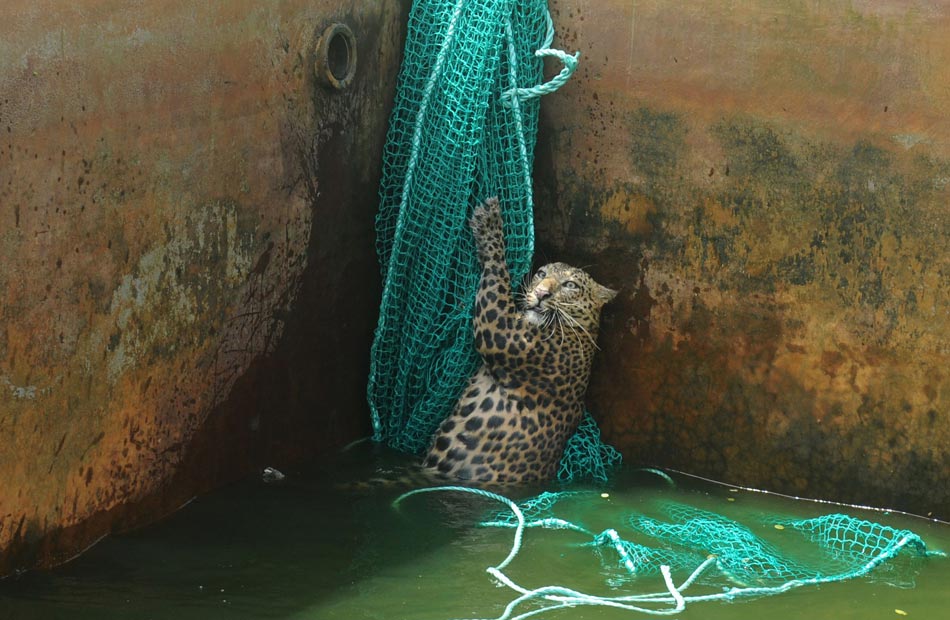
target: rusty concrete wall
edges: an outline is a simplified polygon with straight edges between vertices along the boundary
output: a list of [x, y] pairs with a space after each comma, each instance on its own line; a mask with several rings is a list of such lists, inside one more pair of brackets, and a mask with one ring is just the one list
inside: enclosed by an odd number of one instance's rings
[[[382, 0], [197, 1], [149, 2], [12, 0], [0, 6], [0, 574], [60, 561], [111, 530], [156, 519], [204, 489], [265, 464], [288, 462], [365, 434], [364, 380], [378, 294], [373, 231], [380, 152], [404, 35], [407, 3]], [[314, 76], [315, 42], [325, 26], [336, 20], [349, 24], [357, 36], [357, 73], [351, 87], [339, 92], [323, 87]]]
[[950, 4], [912, 0], [728, 1], [672, 3], [655, 0], [551, 0], [561, 48], [582, 51], [581, 67], [568, 86], [544, 102], [537, 171], [538, 237], [545, 258], [566, 257], [587, 264], [605, 282], [624, 289], [606, 316], [590, 403], [607, 436], [632, 462], [672, 467], [732, 482], [803, 495], [892, 506], [950, 517], [950, 273]]

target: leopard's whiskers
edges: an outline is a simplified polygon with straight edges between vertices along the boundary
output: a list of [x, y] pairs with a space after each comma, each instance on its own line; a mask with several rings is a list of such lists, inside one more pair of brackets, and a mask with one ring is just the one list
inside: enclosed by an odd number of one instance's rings
[[560, 304], [555, 307], [559, 314], [573, 327], [575, 327], [583, 333], [588, 339], [593, 347], [597, 350], [599, 350], [596, 340], [587, 328], [581, 324], [560, 306], [570, 304]]

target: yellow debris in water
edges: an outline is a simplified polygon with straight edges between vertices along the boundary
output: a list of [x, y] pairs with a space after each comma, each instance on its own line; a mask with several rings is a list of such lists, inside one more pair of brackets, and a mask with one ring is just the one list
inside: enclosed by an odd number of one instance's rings
[[783, 525], [779, 524], [775, 524], [774, 527], [775, 529], [780, 530], [784, 530], [785, 528]]
[[736, 501], [735, 498], [730, 497], [726, 499], [730, 502], [734, 502]]
[[908, 612], [905, 611], [901, 609], [894, 609], [895, 613], [899, 615], [904, 616], [908, 615]]
[[605, 492], [600, 494], [600, 497], [605, 499], [609, 498], [609, 493], [608, 493]]

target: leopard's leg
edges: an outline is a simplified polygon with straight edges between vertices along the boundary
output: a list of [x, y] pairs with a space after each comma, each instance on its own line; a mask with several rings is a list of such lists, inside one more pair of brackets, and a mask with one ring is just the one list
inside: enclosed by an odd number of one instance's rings
[[474, 336], [476, 349], [490, 367], [515, 368], [523, 365], [528, 353], [536, 343], [535, 331], [525, 324], [512, 297], [511, 280], [506, 260], [502, 217], [498, 198], [491, 198], [474, 210], [470, 223], [482, 268], [474, 309]]

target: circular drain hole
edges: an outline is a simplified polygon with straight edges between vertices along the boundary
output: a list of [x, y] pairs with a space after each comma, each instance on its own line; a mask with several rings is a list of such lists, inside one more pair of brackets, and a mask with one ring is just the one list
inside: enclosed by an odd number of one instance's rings
[[349, 86], [355, 75], [357, 60], [356, 41], [354, 33], [347, 25], [340, 23], [334, 23], [326, 28], [322, 34], [318, 45], [315, 71], [318, 77], [331, 87], [341, 90]]

